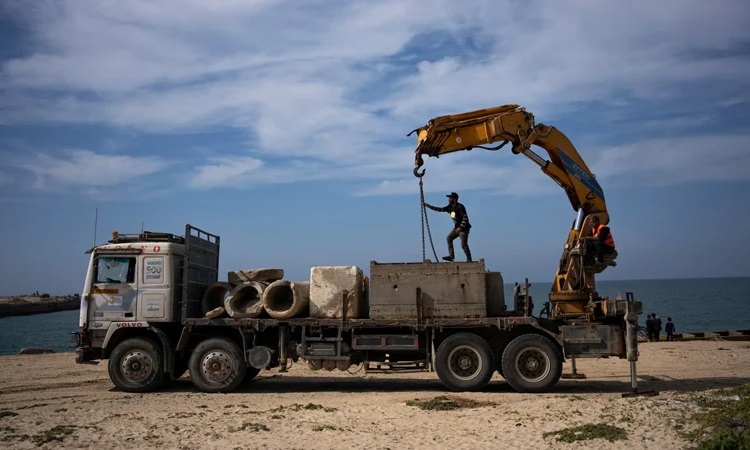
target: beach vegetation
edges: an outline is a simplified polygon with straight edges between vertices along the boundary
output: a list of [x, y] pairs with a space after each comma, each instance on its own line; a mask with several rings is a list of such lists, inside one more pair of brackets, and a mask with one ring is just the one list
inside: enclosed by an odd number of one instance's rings
[[428, 400], [424, 400], [416, 399], [405, 402], [407, 406], [414, 406], [423, 410], [434, 411], [447, 411], [468, 408], [476, 408], [497, 405], [493, 402], [487, 401], [479, 401], [467, 398], [457, 397], [438, 396]]
[[701, 395], [695, 400], [701, 410], [693, 415], [693, 420], [698, 426], [686, 435], [692, 441], [699, 441], [699, 448], [703, 450], [724, 449], [739, 449], [750, 448], [750, 383], [740, 386], [716, 391], [710, 395]]
[[560, 430], [543, 433], [543, 439], [555, 435], [558, 442], [570, 443], [578, 441], [582, 441], [596, 439], [604, 439], [610, 442], [621, 440], [627, 440], [627, 433], [625, 429], [604, 423], [598, 423], [596, 424], [587, 424], [565, 428]]

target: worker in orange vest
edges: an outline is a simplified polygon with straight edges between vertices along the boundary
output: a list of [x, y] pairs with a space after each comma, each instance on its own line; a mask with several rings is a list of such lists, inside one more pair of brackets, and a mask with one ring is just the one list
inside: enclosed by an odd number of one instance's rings
[[615, 244], [609, 227], [601, 223], [599, 218], [596, 216], [592, 216], [590, 222], [592, 236], [585, 238], [593, 242], [595, 248], [597, 261], [601, 264], [603, 261], [603, 255], [610, 254], [615, 252]]

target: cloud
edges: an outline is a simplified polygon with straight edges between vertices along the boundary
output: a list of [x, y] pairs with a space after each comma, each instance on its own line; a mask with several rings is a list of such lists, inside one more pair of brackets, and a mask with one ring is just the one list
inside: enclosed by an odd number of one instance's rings
[[113, 186], [127, 182], [131, 182], [137, 178], [156, 173], [167, 167], [167, 162], [157, 157], [135, 157], [123, 155], [111, 155], [99, 154], [89, 150], [76, 149], [63, 151], [60, 157], [36, 152], [29, 155], [16, 157], [4, 162], [4, 164], [31, 172], [34, 177], [33, 187], [42, 190], [55, 190], [73, 187], [95, 188]]
[[[312, 180], [356, 180], [363, 184], [358, 195], [386, 195], [411, 190], [410, 172], [413, 140], [402, 135], [435, 116], [517, 101], [547, 122], [573, 116], [592, 130], [603, 130], [605, 124], [585, 107], [593, 103], [606, 105], [609, 114], [634, 115], [652, 129], [665, 130], [692, 126], [694, 135], [709, 127], [704, 100], [720, 108], [748, 105], [750, 59], [746, 56], [750, 8], [744, 0], [726, 0], [721, 7], [699, 0], [612, 2], [576, 1], [545, 3], [480, 0], [464, 2], [418, 0], [302, 2], [276, 0], [166, 1], [155, 4], [146, 1], [85, 3], [74, 1], [43, 3], [33, 8], [17, 4], [3, 4], [3, 13], [22, 25], [24, 41], [0, 64], [0, 125], [79, 124], [129, 129], [138, 134], [239, 131], [247, 138], [245, 154], [220, 152], [187, 155], [198, 169], [190, 169], [188, 186], [199, 190]], [[499, 160], [456, 157], [447, 168], [429, 169], [455, 181], [455, 189], [490, 189], [510, 195], [542, 194], [559, 188], [538, 183], [538, 167], [523, 160], [505, 168]], [[81, 186], [116, 182], [89, 174], [79, 180], [51, 167], [35, 171], [42, 185], [52, 181]], [[601, 160], [612, 179], [624, 174], [609, 165], [628, 167], [624, 156], [636, 151], [632, 161], [645, 156], [634, 145]], [[689, 182], [690, 176], [655, 161], [649, 173], [667, 183]], [[640, 117], [645, 103], [673, 111], [687, 103], [693, 108], [681, 117]], [[731, 157], [713, 162], [717, 167], [701, 176], [719, 177], [723, 165], [737, 162]], [[38, 161], [75, 161], [75, 155], [50, 156], [36, 155]], [[701, 105], [694, 98], [695, 87], [700, 85]]]
[[612, 184], [635, 186], [633, 185], [671, 186], [694, 182], [750, 181], [750, 152], [747, 147], [750, 143], [750, 133], [741, 135], [722, 135], [670, 138], [649, 140], [623, 146], [603, 148], [594, 166], [600, 179], [610, 180]]
[[221, 187], [245, 187], [252, 178], [263, 166], [263, 162], [255, 158], [243, 157], [227, 157], [223, 158], [212, 158], [211, 164], [202, 166], [197, 169], [195, 174], [190, 183], [192, 187], [202, 189]]

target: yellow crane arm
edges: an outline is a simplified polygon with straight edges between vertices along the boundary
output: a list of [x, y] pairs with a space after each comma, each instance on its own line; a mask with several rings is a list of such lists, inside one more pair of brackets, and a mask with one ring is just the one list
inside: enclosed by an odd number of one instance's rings
[[[535, 124], [533, 115], [517, 105], [511, 104], [504, 106], [433, 118], [426, 126], [417, 129], [418, 137], [418, 146], [415, 153], [415, 175], [419, 176], [418, 170], [423, 164], [423, 155], [438, 157], [444, 154], [476, 148], [495, 150], [510, 142], [513, 154], [523, 154], [540, 166], [541, 170], [564, 189], [574, 210], [582, 209], [584, 216], [595, 213], [601, 218], [603, 223], [609, 223], [603, 190], [569, 139], [561, 132], [554, 127], [541, 124]], [[530, 149], [533, 144], [545, 149], [551, 159], [545, 160]], [[502, 145], [489, 149], [483, 145], [504, 141]]]
[[[552, 317], [589, 317], [592, 312], [590, 308], [591, 300], [599, 297], [596, 291], [594, 274], [602, 271], [608, 265], [614, 265], [614, 260], [604, 266], [594, 267], [583, 262], [587, 250], [583, 239], [592, 233], [586, 225], [594, 215], [606, 225], [609, 221], [603, 190], [569, 139], [554, 127], [535, 123], [533, 115], [517, 105], [510, 105], [433, 118], [426, 125], [413, 131], [418, 133], [418, 144], [415, 154], [414, 176], [420, 177], [424, 175], [424, 170], [420, 171], [424, 155], [436, 157], [449, 153], [476, 148], [498, 150], [510, 142], [513, 154], [523, 154], [540, 166], [541, 170], [563, 188], [577, 216], [569, 232], [551, 290], [549, 298], [552, 305]], [[549, 160], [544, 159], [532, 150], [534, 144], [548, 152]], [[503, 142], [493, 148], [484, 145]]]

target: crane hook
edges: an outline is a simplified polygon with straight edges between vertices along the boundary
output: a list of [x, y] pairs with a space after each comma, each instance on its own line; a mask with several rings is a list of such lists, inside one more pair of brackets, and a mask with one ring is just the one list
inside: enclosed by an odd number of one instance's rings
[[424, 162], [422, 157], [421, 154], [417, 153], [415, 157], [415, 166], [417, 166], [413, 169], [413, 173], [415, 177], [422, 178], [427, 170], [423, 168], [421, 172], [419, 172], [419, 168], [423, 166]]

